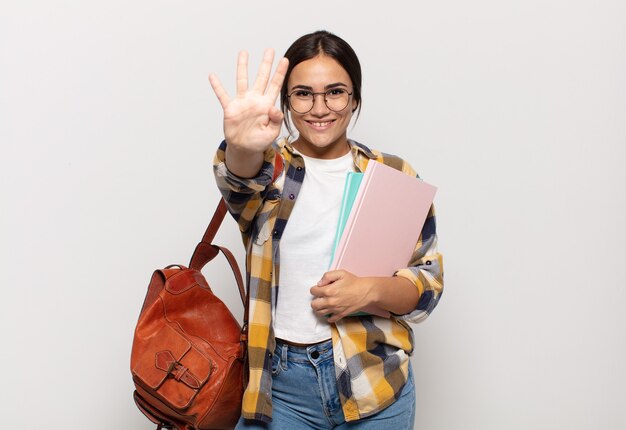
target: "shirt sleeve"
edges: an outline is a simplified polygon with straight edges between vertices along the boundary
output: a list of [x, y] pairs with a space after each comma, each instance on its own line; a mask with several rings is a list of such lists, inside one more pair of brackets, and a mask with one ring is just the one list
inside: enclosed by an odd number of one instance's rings
[[270, 146], [264, 153], [264, 161], [257, 175], [251, 178], [242, 178], [229, 171], [225, 163], [226, 141], [222, 141], [214, 157], [213, 168], [217, 185], [225, 201], [229, 211], [238, 224], [240, 231], [246, 235], [249, 231], [253, 221], [263, 202], [268, 186], [271, 182], [273, 177], [276, 152], [274, 146]]
[[[443, 262], [442, 255], [438, 252], [437, 241], [435, 208], [432, 204], [408, 266], [396, 272], [394, 276], [401, 276], [410, 280], [415, 285], [419, 292], [419, 298], [416, 308], [409, 313], [395, 317], [412, 323], [418, 323], [424, 321], [438, 304], [443, 291]], [[405, 173], [419, 177], [407, 162], [402, 169]]]
[[398, 271], [395, 275], [404, 277], [413, 282], [420, 294], [416, 308], [408, 314], [397, 316], [397, 318], [413, 323], [417, 323], [421, 322], [429, 316], [438, 303], [443, 291], [443, 264], [442, 255], [438, 252], [437, 245], [436, 220], [434, 206], [431, 206], [415, 250], [408, 267]]

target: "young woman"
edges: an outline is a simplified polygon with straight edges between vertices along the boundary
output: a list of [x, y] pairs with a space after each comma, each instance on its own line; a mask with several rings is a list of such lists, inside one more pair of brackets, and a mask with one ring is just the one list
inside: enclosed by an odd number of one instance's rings
[[[385, 163], [416, 177], [415, 171], [400, 158], [376, 151], [347, 138], [347, 129], [355, 112], [361, 108], [361, 68], [355, 52], [344, 40], [328, 32], [320, 31], [300, 37], [290, 46], [271, 77], [273, 51], [267, 49], [252, 89], [248, 85], [246, 52], [239, 53], [236, 96], [230, 97], [214, 74], [208, 78], [224, 110], [224, 140], [216, 153], [214, 168], [217, 184], [241, 230], [247, 253], [247, 279], [251, 296], [248, 353], [250, 375], [237, 428], [289, 429], [314, 428], [373, 428], [413, 429], [415, 396], [409, 357], [413, 350], [413, 332], [406, 322], [420, 322], [435, 308], [443, 289], [442, 259], [436, 248], [435, 218], [432, 207], [410, 262], [389, 278], [360, 277], [342, 270], [328, 271], [345, 178], [348, 171], [363, 171], [369, 161]], [[349, 316], [369, 305], [391, 312], [392, 317]], [[277, 139], [284, 119], [291, 138]], [[372, 228], [385, 228], [386, 219]], [[274, 106], [280, 94], [281, 110]]]

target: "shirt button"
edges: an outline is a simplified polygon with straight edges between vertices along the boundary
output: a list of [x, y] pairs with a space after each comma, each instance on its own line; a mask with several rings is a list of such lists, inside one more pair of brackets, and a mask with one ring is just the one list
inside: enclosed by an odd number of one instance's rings
[[295, 196], [294, 194], [290, 194], [289, 197], [290, 200], [292, 200], [296, 197]]
[[318, 351], [314, 351], [311, 353], [311, 357], [314, 359], [318, 359], [320, 355]]
[[430, 265], [433, 263], [429, 260], [427, 260], [426, 263], [426, 265]]

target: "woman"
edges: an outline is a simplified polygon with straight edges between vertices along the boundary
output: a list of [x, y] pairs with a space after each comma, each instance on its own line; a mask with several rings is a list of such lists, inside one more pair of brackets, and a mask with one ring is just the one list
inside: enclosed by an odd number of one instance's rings
[[[432, 207], [409, 265], [388, 278], [365, 278], [340, 270], [327, 272], [346, 174], [350, 171], [363, 171], [369, 161], [386, 163], [415, 177], [416, 173], [402, 159], [372, 150], [346, 137], [350, 121], [361, 105], [361, 71], [357, 55], [344, 40], [324, 30], [300, 37], [287, 51], [271, 77], [273, 51], [266, 51], [253, 88], [248, 87], [246, 52], [239, 53], [237, 71], [237, 95], [231, 99], [215, 75], [208, 78], [224, 110], [224, 139], [216, 155], [214, 166], [217, 184], [241, 230], [247, 253], [247, 272], [251, 298], [248, 354], [250, 375], [237, 428], [297, 429], [302, 428], [413, 428], [415, 395], [409, 357], [413, 350], [412, 329], [405, 323], [422, 321], [437, 304], [443, 288], [442, 260], [436, 249], [435, 219]], [[392, 313], [392, 318], [349, 315], [367, 306], [374, 306]], [[292, 125], [298, 131], [295, 139], [277, 139], [283, 120], [291, 134]], [[280, 93], [282, 110], [274, 106]]]

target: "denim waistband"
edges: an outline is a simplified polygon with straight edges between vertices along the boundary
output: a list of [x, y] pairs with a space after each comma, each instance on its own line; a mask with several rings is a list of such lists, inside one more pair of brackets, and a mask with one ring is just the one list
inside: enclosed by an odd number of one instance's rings
[[276, 339], [276, 347], [274, 353], [289, 361], [302, 363], [309, 362], [312, 364], [327, 360], [333, 358], [332, 342], [332, 338], [322, 342], [306, 346], [297, 346], [284, 342], [280, 339]]

